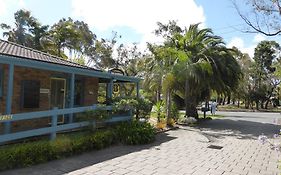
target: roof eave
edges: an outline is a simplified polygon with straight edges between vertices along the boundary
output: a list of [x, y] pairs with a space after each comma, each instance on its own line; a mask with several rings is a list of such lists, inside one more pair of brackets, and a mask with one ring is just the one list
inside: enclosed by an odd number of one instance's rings
[[22, 57], [9, 56], [1, 54], [0, 55], [0, 63], [5, 64], [13, 64], [17, 66], [27, 67], [32, 68], [53, 71], [68, 73], [74, 73], [80, 75], [109, 79], [113, 79], [125, 82], [138, 82], [142, 79], [140, 79], [136, 77], [126, 76], [113, 74], [96, 70], [80, 68], [51, 63], [41, 61], [33, 60]]

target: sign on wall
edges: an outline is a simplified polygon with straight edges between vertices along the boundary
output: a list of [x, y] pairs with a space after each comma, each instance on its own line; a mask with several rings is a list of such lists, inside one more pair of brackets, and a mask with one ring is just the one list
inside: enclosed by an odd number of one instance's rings
[[48, 89], [40, 88], [40, 93], [49, 93], [50, 91], [50, 89]]
[[14, 117], [11, 115], [0, 115], [0, 121], [9, 120], [10, 120]]
[[120, 85], [118, 84], [114, 84], [113, 87], [113, 92], [115, 93], [119, 93], [120, 89]]

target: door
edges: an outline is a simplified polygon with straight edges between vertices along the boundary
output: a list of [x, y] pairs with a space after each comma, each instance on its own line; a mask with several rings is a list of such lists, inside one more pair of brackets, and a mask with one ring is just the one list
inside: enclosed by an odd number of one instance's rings
[[[55, 107], [57, 107], [59, 109], [63, 109], [65, 107], [65, 103], [66, 79], [60, 78], [51, 78], [51, 95], [50, 100], [51, 104], [50, 105], [52, 109]], [[63, 123], [64, 121], [64, 117], [65, 116], [61, 115], [59, 116], [58, 117], [58, 123]]]

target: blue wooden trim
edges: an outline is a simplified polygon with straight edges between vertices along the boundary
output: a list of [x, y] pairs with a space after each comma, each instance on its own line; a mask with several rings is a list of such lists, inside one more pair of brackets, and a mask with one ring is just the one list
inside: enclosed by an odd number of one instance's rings
[[[71, 74], [70, 85], [70, 91], [69, 89], [70, 93], [70, 103], [69, 108], [73, 108], [74, 106], [74, 102], [75, 86], [75, 74], [73, 73]], [[71, 123], [73, 122], [73, 114], [71, 114], [73, 113], [69, 114], [69, 118], [68, 122]]]
[[[7, 90], [6, 103], [6, 114], [11, 114], [12, 110], [12, 103], [13, 91], [13, 87], [14, 71], [14, 64], [9, 64], [8, 82]], [[6, 122], [4, 126], [4, 132], [5, 134], [10, 133], [11, 129], [11, 124], [10, 122]]]
[[78, 122], [80, 123], [76, 123], [61, 125], [54, 127], [48, 127], [37, 129], [25, 131], [14, 133], [2, 135], [0, 135], [0, 142], [5, 142], [19, 139], [36, 136], [48, 134], [54, 132], [56, 132], [66, 130], [79, 128], [84, 127], [89, 125], [89, 122]]
[[12, 104], [13, 89], [13, 85], [14, 71], [14, 65], [12, 64], [9, 65], [8, 81], [7, 93], [6, 104], [6, 114], [11, 114]]
[[[85, 127], [93, 123], [86, 121], [84, 122], [74, 123], [61, 125], [36, 129], [25, 131], [14, 133], [2, 135], [0, 135], [0, 142], [4, 142], [11, 141], [24, 138], [42, 135], [48, 134], [61, 131], [74, 129], [81, 128]], [[131, 120], [131, 116], [121, 116], [119, 117], [115, 117], [105, 121], [107, 123], [111, 123], [115, 122], [126, 121]]]
[[140, 90], [139, 83], [138, 81], [136, 84], [136, 92], [138, 99], [140, 97], [139, 90]]
[[94, 110], [98, 109], [103, 110], [112, 110], [112, 106], [100, 106], [94, 105], [92, 106], [81, 107], [75, 108], [67, 108], [55, 110], [51, 110], [34, 112], [23, 113], [13, 114], [11, 115], [10, 119], [4, 120], [0, 120], [0, 123], [7, 122], [23, 120], [30, 119], [35, 119], [50, 116], [57, 115], [61, 115], [73, 113], [78, 113], [83, 112], [89, 110]]
[[13, 64], [17, 66], [29, 67], [31, 68], [47, 70], [68, 73], [74, 73], [76, 74], [88, 76], [101, 78], [112, 79], [112, 78], [117, 80], [131, 82], [136, 82], [140, 81], [140, 79], [135, 77], [125, 76], [113, 74], [111, 74], [107, 72], [95, 71], [95, 70], [79, 68], [75, 67], [61, 65], [57, 64], [49, 63], [41, 61], [37, 61], [29, 59], [24, 58], [20, 58], [12, 56], [0, 55], [0, 63], [7, 64]]
[[[51, 123], [52, 128], [53, 128], [57, 126], [57, 121], [58, 123], [57, 118], [58, 120], [58, 116], [59, 115], [55, 114], [53, 116], [52, 114]], [[53, 140], [56, 138], [56, 131], [52, 130], [54, 131], [51, 132], [50, 139]], [[56, 111], [59, 109], [56, 107], [52, 110]]]
[[3, 91], [4, 87], [3, 89], [4, 81], [4, 71], [3, 66], [4, 65], [0, 64], [0, 97], [4, 96], [3, 95]]
[[108, 92], [107, 97], [110, 99], [112, 99], [113, 93], [113, 80], [112, 78], [108, 84]]

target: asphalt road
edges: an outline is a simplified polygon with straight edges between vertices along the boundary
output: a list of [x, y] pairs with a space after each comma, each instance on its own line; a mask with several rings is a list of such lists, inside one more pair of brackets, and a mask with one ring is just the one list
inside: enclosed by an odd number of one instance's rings
[[[217, 111], [216, 114], [225, 116], [225, 117], [200, 123], [199, 128], [203, 131], [210, 131], [214, 133], [215, 137], [224, 136], [237, 136], [240, 138], [256, 138], [263, 133], [264, 134], [269, 137], [273, 137], [273, 135], [279, 133], [281, 128], [281, 113], [249, 112], [225, 112]], [[276, 120], [278, 121], [276, 124]]]
[[264, 123], [275, 124], [277, 121], [280, 126], [281, 124], [281, 114], [279, 113], [260, 112], [225, 112], [217, 111], [216, 114], [226, 116], [223, 118], [237, 121], [238, 120], [242, 120], [256, 122]]

